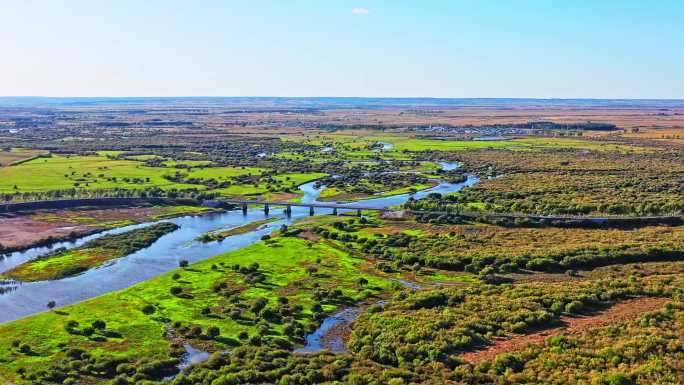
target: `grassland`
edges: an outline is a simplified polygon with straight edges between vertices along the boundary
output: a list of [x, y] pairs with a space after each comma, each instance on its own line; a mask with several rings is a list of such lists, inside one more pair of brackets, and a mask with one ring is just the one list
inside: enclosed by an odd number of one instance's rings
[[[352, 159], [366, 157], [380, 157], [386, 159], [407, 157], [406, 152], [439, 151], [460, 151], [490, 149], [507, 149], [520, 150], [572, 148], [586, 150], [616, 152], [652, 151], [645, 147], [636, 146], [611, 142], [606, 142], [569, 138], [557, 138], [551, 137], [541, 138], [529, 137], [513, 138], [506, 140], [479, 141], [473, 140], [460, 140], [452, 138], [442, 139], [435, 139], [413, 135], [390, 135], [367, 131], [359, 131], [357, 136], [344, 133], [298, 137], [289, 137], [288, 140], [298, 140], [321, 146], [326, 143], [334, 143], [336, 152], [344, 154]], [[368, 148], [372, 145], [379, 142], [386, 142], [392, 144], [392, 149], [379, 151], [373, 151]]]
[[[15, 166], [0, 168], [0, 193], [8, 194], [45, 192], [74, 189], [82, 190], [139, 189], [160, 188], [166, 190], [183, 190], [187, 189], [208, 190], [203, 181], [210, 180], [224, 182], [240, 176], [250, 177], [259, 175], [268, 170], [251, 167], [213, 167], [191, 168], [187, 172], [179, 169], [163, 167], [149, 167], [139, 161], [124, 159], [111, 159], [106, 156], [112, 153], [102, 152], [98, 155], [90, 156], [74, 156], [53, 155], [47, 158], [39, 158]], [[247, 195], [295, 191], [299, 184], [322, 177], [325, 173], [298, 173], [294, 172], [274, 176], [268, 181], [251, 181], [235, 182], [226, 187], [213, 189], [213, 192], [228, 196]], [[173, 177], [178, 173], [183, 173], [181, 178]], [[27, 179], [25, 175], [33, 175]]]
[[271, 185], [264, 182], [253, 184], [248, 184], [234, 185], [229, 187], [216, 189], [215, 191], [223, 195], [230, 196], [238, 196], [243, 195], [247, 196], [264, 194], [265, 198], [277, 194], [281, 192], [296, 193], [296, 187], [302, 184], [325, 176], [327, 174], [321, 173], [290, 173], [271, 177], [275, 183]]
[[436, 185], [433, 183], [421, 183], [385, 191], [379, 191], [375, 194], [355, 193], [351, 193], [347, 192], [342, 189], [333, 187], [328, 187], [322, 191], [319, 197], [319, 200], [324, 201], [328, 201], [349, 202], [377, 198], [386, 197], [403, 194], [412, 193], [430, 188]]
[[640, 149], [637, 147], [612, 143], [592, 142], [594, 141], [562, 138], [528, 138], [504, 140], [484, 141], [479, 141], [439, 140], [419, 138], [408, 138], [404, 136], [377, 136], [378, 140], [385, 141], [393, 144], [396, 151], [459, 151], [485, 149], [514, 149], [521, 150], [559, 148], [570, 148], [601, 151], [634, 151]]
[[[287, 298], [290, 307], [302, 306], [302, 311], [295, 316], [303, 329], [314, 322], [312, 307], [321, 300], [316, 298], [318, 292], [340, 290], [339, 302], [323, 302], [323, 311], [331, 311], [347, 302], [354, 303], [385, 291], [393, 284], [389, 281], [361, 271], [357, 267], [364, 261], [325, 243], [312, 243], [302, 238], [280, 237], [271, 241], [258, 243], [243, 249], [221, 255], [115, 293], [108, 294], [89, 301], [0, 326], [0, 374], [22, 384], [15, 371], [24, 367], [28, 373], [34, 373], [65, 358], [63, 347], [87, 349], [94, 357], [117, 357], [136, 362], [142, 359], [155, 359], [168, 358], [172, 347], [165, 334], [176, 321], [184, 325], [198, 325], [205, 331], [211, 326], [220, 328], [221, 337], [214, 340], [184, 338], [209, 350], [220, 350], [240, 343], [239, 333], [245, 332], [252, 336], [258, 335], [257, 328], [263, 322], [246, 310], [239, 316], [232, 319], [228, 312], [243, 303], [251, 303], [261, 297], [267, 301], [266, 308], [279, 309], [278, 297]], [[68, 332], [67, 325], [70, 321], [76, 321], [82, 328], [97, 320], [105, 320], [110, 335], [116, 336], [103, 339]], [[265, 277], [261, 282], [246, 282], [247, 276], [232, 268], [236, 265], [247, 267], [258, 263], [256, 270]], [[288, 339], [283, 333], [283, 323], [266, 322], [269, 332], [263, 338]], [[22, 354], [11, 345], [16, 339], [30, 346], [31, 354]], [[175, 295], [168, 292], [171, 287], [182, 287], [182, 294]], [[151, 305], [154, 312], [147, 316], [142, 310]], [[365, 278], [368, 283], [361, 288], [358, 283], [359, 278]], [[227, 297], [239, 298], [237, 305]], [[309, 267], [317, 268], [313, 273]]]
[[[4, 193], [25, 192], [36, 192], [54, 190], [78, 188], [85, 189], [105, 189], [118, 187], [141, 188], [154, 186], [167, 189], [195, 188], [198, 186], [187, 184], [182, 184], [171, 182], [163, 177], [171, 172], [162, 168], [145, 167], [138, 162], [125, 160], [112, 160], [104, 156], [69, 156], [53, 155], [48, 158], [40, 158], [15, 166], [0, 169], [0, 192]], [[31, 179], [25, 176], [32, 175]]]

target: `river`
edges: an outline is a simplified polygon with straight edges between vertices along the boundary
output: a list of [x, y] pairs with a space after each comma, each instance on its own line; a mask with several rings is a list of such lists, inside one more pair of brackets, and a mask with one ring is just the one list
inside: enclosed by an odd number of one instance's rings
[[[0, 287], [9, 290], [0, 295], [0, 324], [46, 311], [48, 301], [55, 301], [58, 308], [66, 306], [134, 285], [178, 268], [180, 260], [187, 260], [192, 263], [255, 243], [264, 235], [276, 230], [283, 224], [291, 224], [293, 220], [310, 215], [307, 207], [292, 207], [292, 215], [288, 219], [281, 210], [272, 209], [269, 216], [281, 218], [256, 230], [227, 238], [220, 242], [205, 243], [196, 241], [197, 237], [207, 232], [242, 226], [265, 218], [262, 208], [250, 208], [244, 216], [241, 210], [195, 216], [185, 216], [123, 227], [84, 237], [71, 242], [62, 242], [50, 247], [38, 247], [14, 253], [0, 261], [0, 274], [19, 264], [44, 254], [57, 247], [73, 248], [102, 235], [119, 233], [161, 222], [173, 222], [181, 228], [161, 237], [149, 247], [73, 277], [59, 280], [21, 283], [17, 282], [0, 282]], [[433, 192], [444, 194], [457, 191], [478, 181], [476, 177], [470, 175], [465, 182], [453, 184], [443, 182], [432, 188], [412, 194], [404, 194], [361, 201], [349, 204], [362, 207], [395, 206], [400, 205], [410, 198], [420, 199]], [[302, 203], [315, 203], [324, 186], [316, 190], [312, 181], [299, 187], [304, 193]], [[315, 214], [330, 214], [332, 209], [317, 209]]]

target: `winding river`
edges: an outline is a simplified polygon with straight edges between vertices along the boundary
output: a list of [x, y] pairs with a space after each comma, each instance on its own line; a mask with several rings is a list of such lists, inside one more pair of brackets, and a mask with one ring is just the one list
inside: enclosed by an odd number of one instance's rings
[[[77, 276], [53, 281], [27, 282], [0, 282], [0, 289], [6, 289], [0, 296], [0, 324], [48, 310], [46, 304], [50, 301], [55, 301], [58, 308], [128, 287], [178, 268], [179, 260], [187, 260], [191, 263], [201, 261], [218, 254], [244, 247], [256, 242], [263, 236], [294, 220], [310, 215], [307, 207], [292, 207], [292, 215], [288, 219], [281, 210], [271, 210], [270, 216], [281, 218], [248, 233], [233, 236], [219, 242], [204, 243], [196, 241], [197, 237], [207, 232], [241, 226], [263, 219], [265, 215], [261, 208], [250, 208], [244, 216], [241, 210], [195, 216], [185, 216], [123, 227], [84, 237], [71, 242], [62, 242], [49, 247], [39, 247], [13, 253], [0, 261], [0, 273], [59, 247], [73, 248], [95, 238], [108, 234], [116, 234], [160, 222], [173, 222], [181, 228], [162, 237], [149, 247]], [[434, 192], [443, 194], [457, 191], [478, 181], [476, 177], [470, 175], [465, 182], [453, 184], [443, 182], [432, 188], [412, 194], [405, 194], [365, 200], [349, 204], [359, 207], [397, 206], [403, 203], [410, 197], [420, 199]], [[301, 201], [305, 203], [315, 203], [324, 186], [316, 190], [312, 181], [299, 187], [304, 194]], [[330, 214], [332, 209], [317, 209], [315, 214]], [[445, 169], [456, 166], [447, 163], [441, 165]]]

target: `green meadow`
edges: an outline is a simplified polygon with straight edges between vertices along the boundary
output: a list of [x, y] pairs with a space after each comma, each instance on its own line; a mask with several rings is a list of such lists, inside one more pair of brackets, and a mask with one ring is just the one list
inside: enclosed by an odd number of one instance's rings
[[162, 177], [171, 173], [169, 169], [147, 167], [136, 161], [124, 160], [112, 160], [104, 156], [71, 156], [53, 155], [48, 158], [40, 158], [11, 167], [0, 168], [0, 192], [4, 193], [23, 192], [35, 192], [76, 188], [93, 189], [158, 187], [168, 189], [196, 188], [196, 185], [174, 183]]
[[[183, 180], [194, 179], [205, 180], [214, 179], [220, 182], [239, 176], [257, 176], [269, 170], [253, 167], [208, 167], [184, 169], [145, 166], [142, 162], [133, 160], [116, 160], [107, 158], [106, 153], [102, 152], [98, 156], [73, 156], [53, 155], [49, 157], [35, 159], [15, 166], [0, 168], [0, 193], [33, 192], [42, 192], [54, 190], [79, 189], [87, 190], [120, 188], [131, 189], [140, 189], [156, 187], [163, 189], [196, 189], [203, 190], [207, 188], [202, 184], [180, 183], [172, 181], [164, 177], [179, 173], [185, 176]], [[326, 175], [322, 173], [290, 173], [272, 177], [275, 185], [271, 186], [265, 182], [236, 184], [214, 190], [223, 195], [253, 195], [286, 190], [295, 191], [298, 185]], [[137, 156], [142, 159], [148, 159], [144, 156]]]
[[[296, 318], [305, 327], [314, 322], [311, 309], [317, 302], [315, 292], [322, 289], [331, 290], [339, 289], [353, 303], [387, 291], [395, 283], [365, 272], [358, 268], [365, 260], [350, 255], [327, 242], [313, 243], [305, 239], [289, 237], [277, 237], [226, 254], [222, 254], [120, 291], [101, 296], [88, 301], [47, 312], [0, 326], [0, 374], [11, 379], [15, 378], [17, 369], [24, 368], [30, 373], [65, 357], [63, 346], [86, 349], [93, 357], [112, 356], [134, 360], [141, 358], [167, 358], [171, 347], [165, 333], [173, 323], [198, 326], [205, 330], [212, 326], [220, 328], [220, 338], [210, 341], [202, 340], [188, 341], [192, 344], [200, 344], [211, 351], [224, 349], [239, 343], [240, 332], [245, 332], [251, 336], [258, 335], [258, 323], [248, 309], [238, 318], [233, 318], [224, 312], [231, 305], [225, 293], [216, 291], [216, 284], [226, 282], [229, 290], [246, 304], [259, 298], [265, 299], [268, 307], [279, 308], [279, 298], [286, 298], [290, 306], [301, 306], [303, 310]], [[90, 325], [97, 320], [105, 320], [108, 336], [75, 334], [67, 331], [67, 324], [77, 322], [80, 328]], [[246, 283], [244, 275], [233, 269], [235, 265], [250, 266], [258, 265], [258, 271], [266, 277], [260, 283]], [[279, 323], [268, 323], [268, 335], [274, 338], [283, 338], [283, 325]], [[22, 353], [12, 345], [15, 340], [30, 347], [31, 354]], [[332, 311], [341, 304], [323, 304], [323, 311]], [[182, 295], [174, 295], [169, 290], [174, 287], [182, 288]], [[363, 278], [369, 283], [359, 286], [359, 278]], [[154, 310], [149, 315], [142, 311], [147, 307]]]

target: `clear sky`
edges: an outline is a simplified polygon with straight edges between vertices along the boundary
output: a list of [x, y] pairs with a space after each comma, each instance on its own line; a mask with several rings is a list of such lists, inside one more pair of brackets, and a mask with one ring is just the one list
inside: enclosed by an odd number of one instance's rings
[[369, 0], [347, 1], [323, 0], [176, 1], [168, 0], [0, 0], [0, 95], [85, 96], [357, 96], [420, 97], [684, 98], [684, 0], [414, 0]]

